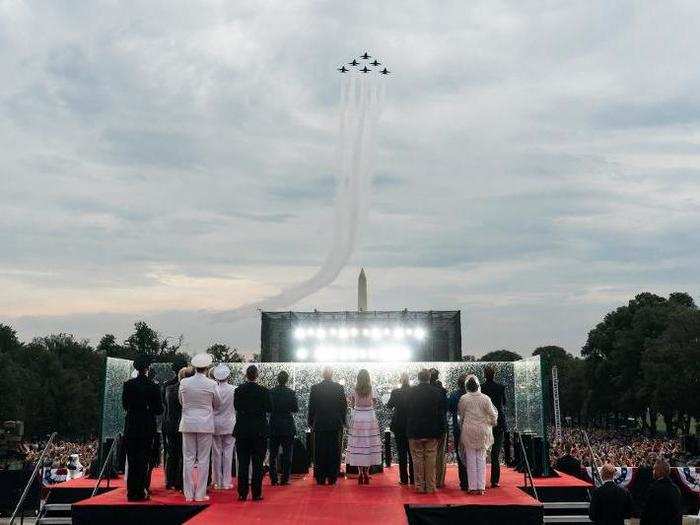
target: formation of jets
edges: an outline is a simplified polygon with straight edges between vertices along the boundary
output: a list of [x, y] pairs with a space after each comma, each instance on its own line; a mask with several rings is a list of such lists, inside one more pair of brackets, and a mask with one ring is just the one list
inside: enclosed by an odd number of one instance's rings
[[[368, 69], [367, 64], [376, 67], [383, 65], [375, 58], [372, 62], [368, 62], [364, 63], [360, 62], [356, 59], [354, 59], [346, 65], [357, 67], [361, 65], [365, 66], [363, 68], [357, 70], [365, 74], [366, 74], [374, 70], [369, 68]], [[368, 60], [373, 57], [366, 52], [358, 57], [362, 60]], [[344, 65], [337, 69], [343, 74], [351, 71]], [[385, 66], [382, 70], [378, 70], [380, 74], [387, 75], [391, 73]]]

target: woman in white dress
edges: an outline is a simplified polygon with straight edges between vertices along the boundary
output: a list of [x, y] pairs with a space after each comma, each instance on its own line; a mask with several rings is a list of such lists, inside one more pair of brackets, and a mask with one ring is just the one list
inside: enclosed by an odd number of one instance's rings
[[358, 484], [369, 484], [369, 468], [373, 465], [380, 465], [382, 460], [382, 448], [379, 427], [374, 407], [377, 398], [373, 391], [368, 370], [362, 369], [358, 373], [355, 389], [351, 395], [349, 401], [352, 410], [351, 421], [348, 433], [348, 442], [346, 456], [346, 464], [359, 467], [359, 471]]
[[460, 399], [458, 407], [461, 428], [460, 439], [460, 453], [466, 466], [468, 474], [468, 488], [470, 494], [483, 494], [485, 490], [485, 464], [486, 452], [494, 443], [492, 428], [497, 422], [498, 412], [488, 396], [481, 393], [478, 379], [473, 374], [466, 377], [466, 392]]

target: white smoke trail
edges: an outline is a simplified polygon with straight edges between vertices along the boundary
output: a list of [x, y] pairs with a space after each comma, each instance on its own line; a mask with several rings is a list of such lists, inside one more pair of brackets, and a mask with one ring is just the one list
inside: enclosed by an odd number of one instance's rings
[[337, 155], [337, 176], [332, 245], [323, 263], [313, 276], [282, 291], [278, 294], [260, 301], [246, 304], [232, 310], [214, 313], [214, 319], [222, 321], [233, 321], [255, 316], [259, 310], [270, 310], [281, 309], [291, 305], [332, 283], [345, 265], [355, 247], [360, 226], [366, 220], [376, 144], [375, 139], [376, 128], [384, 102], [386, 88], [383, 77], [351, 71], [342, 77], [340, 99], [340, 128]]

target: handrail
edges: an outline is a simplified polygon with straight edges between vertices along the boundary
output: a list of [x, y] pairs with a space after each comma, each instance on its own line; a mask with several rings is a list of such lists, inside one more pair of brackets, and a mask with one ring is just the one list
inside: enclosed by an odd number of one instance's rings
[[52, 445], [57, 433], [53, 432], [50, 436], [48, 441], [38, 460], [32, 473], [24, 488], [23, 492], [18, 502], [10, 519], [9, 525], [13, 525], [13, 524], [18, 512], [23, 508], [24, 501], [40, 467], [43, 463], [44, 457], [50, 446]]
[[535, 498], [539, 501], [537, 490], [535, 486], [529, 462], [522, 437], [522, 433], [518, 432], [518, 436], [521, 448], [521, 452], [523, 459], [525, 463], [526, 470], [525, 475], [525, 485], [527, 488], [527, 480], [529, 479]]
[[111, 460], [116, 442], [117, 442], [120, 435], [118, 435], [117, 438], [113, 439], [112, 443], [106, 457], [99, 474], [97, 482], [92, 492], [91, 497], [95, 496], [98, 490], [106, 468], [109, 463], [111, 466]]
[[595, 486], [598, 487], [602, 485], [602, 479], [600, 478], [600, 474], [598, 470], [597, 459], [591, 445], [587, 432], [583, 429], [581, 429], [590, 455], [591, 461], [591, 475]]

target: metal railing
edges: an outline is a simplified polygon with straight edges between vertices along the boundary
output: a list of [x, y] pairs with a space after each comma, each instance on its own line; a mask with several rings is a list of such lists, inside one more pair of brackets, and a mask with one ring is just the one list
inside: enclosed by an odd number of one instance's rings
[[24, 488], [23, 492], [18, 502], [10, 519], [9, 525], [13, 525], [18, 513], [21, 513], [22, 518], [21, 519], [23, 523], [24, 507], [24, 502], [32, 484], [40, 468], [44, 461], [44, 458], [47, 452], [52, 445], [57, 433], [53, 432], [50, 436], [48, 441], [35, 465], [34, 469]]
[[522, 457], [525, 465], [525, 470], [524, 474], [525, 480], [525, 487], [527, 487], [527, 483], [529, 479], [535, 499], [539, 501], [539, 497], [534, 482], [530, 466], [529, 461], [525, 448], [521, 433], [518, 431], [518, 437], [520, 445]]
[[598, 487], [602, 485], [602, 481], [598, 468], [598, 460], [593, 450], [587, 433], [585, 430], [581, 429], [587, 447], [589, 452], [591, 463], [591, 475], [595, 486]]
[[[111, 471], [112, 464], [112, 460], [115, 449], [115, 445], [121, 436], [120, 433], [112, 442], [104, 462], [102, 466], [95, 486], [91, 495], [92, 498], [97, 494], [100, 484], [104, 476], [105, 471], [109, 465], [110, 471]], [[112, 472], [108, 472], [107, 479], [107, 486], [109, 489], [109, 481], [111, 473]]]

